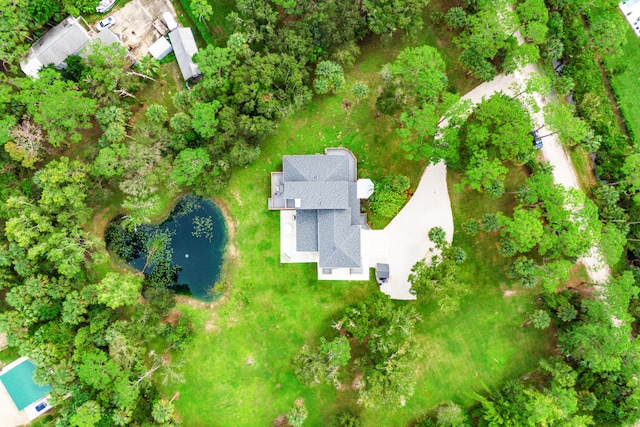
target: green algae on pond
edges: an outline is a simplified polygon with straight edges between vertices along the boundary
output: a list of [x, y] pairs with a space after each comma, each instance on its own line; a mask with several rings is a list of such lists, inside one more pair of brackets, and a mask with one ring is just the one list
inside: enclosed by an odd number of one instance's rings
[[122, 218], [115, 218], [109, 225], [105, 234], [105, 240], [109, 251], [146, 275], [147, 281], [160, 280], [179, 291], [188, 290], [193, 297], [208, 301], [214, 298], [213, 288], [219, 277], [227, 240], [227, 232], [224, 217], [219, 207], [212, 201], [186, 195], [178, 200], [167, 219], [159, 225], [141, 224], [130, 230], [122, 226]]

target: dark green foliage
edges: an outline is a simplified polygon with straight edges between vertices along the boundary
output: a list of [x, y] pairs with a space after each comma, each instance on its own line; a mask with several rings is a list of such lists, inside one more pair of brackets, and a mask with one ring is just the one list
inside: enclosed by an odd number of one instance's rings
[[460, 299], [468, 293], [467, 285], [458, 278], [460, 266], [466, 260], [466, 253], [461, 248], [453, 246], [446, 240], [444, 231], [439, 227], [434, 227], [429, 232], [429, 239], [435, 243], [435, 254], [431, 256], [429, 260], [425, 258], [414, 265], [409, 278], [411, 285], [411, 293], [420, 298], [434, 300], [445, 314], [450, 314], [458, 310], [460, 305]]
[[429, 230], [428, 235], [429, 239], [437, 245], [441, 245], [445, 243], [446, 235], [444, 231], [441, 227], [434, 227]]
[[67, 66], [60, 71], [62, 77], [66, 80], [70, 80], [75, 82], [79, 82], [85, 70], [84, 60], [79, 56], [75, 55], [71, 55], [65, 59]]
[[517, 246], [514, 240], [507, 238], [502, 238], [499, 243], [498, 248], [501, 254], [506, 257], [510, 257], [514, 256], [517, 252]]
[[193, 324], [187, 315], [183, 314], [178, 319], [175, 326], [170, 323], [166, 324], [163, 332], [163, 336], [169, 344], [169, 347], [173, 349], [182, 349], [187, 341], [189, 340], [193, 332]]
[[481, 226], [482, 230], [486, 232], [490, 232], [497, 231], [500, 227], [500, 223], [497, 216], [494, 214], [485, 214], [481, 220]]
[[170, 311], [176, 305], [175, 294], [171, 290], [152, 288], [145, 291], [144, 295], [148, 302], [150, 309], [160, 317], [164, 317], [168, 315]]
[[316, 93], [321, 94], [325, 94], [330, 93], [334, 94], [344, 91], [345, 81], [342, 67], [337, 63], [330, 61], [323, 61], [318, 63], [315, 72], [315, 78], [313, 84]]
[[631, 325], [628, 310], [630, 300], [638, 295], [638, 290], [633, 281], [633, 277], [629, 271], [618, 278], [611, 279], [606, 290], [607, 306], [598, 300], [584, 300], [582, 304], [585, 316], [581, 317], [580, 322], [572, 322], [571, 328], [559, 334], [559, 342], [563, 352], [581, 360], [583, 364], [595, 373], [601, 373], [609, 371], [621, 371], [626, 364], [630, 362], [627, 358], [633, 347], [630, 338]]
[[570, 322], [576, 319], [578, 313], [576, 309], [573, 305], [567, 304], [563, 304], [558, 307], [556, 312], [559, 319], [564, 322]]
[[215, 40], [206, 26], [196, 13], [192, 10], [191, 5], [191, 0], [179, 0], [182, 7], [187, 13], [198, 31], [207, 44], [208, 45], [216, 46], [216, 40]]
[[[360, 401], [366, 407], [397, 406], [413, 395], [415, 378], [415, 365], [418, 351], [412, 338], [415, 324], [420, 318], [412, 306], [397, 306], [383, 293], [375, 293], [361, 302], [347, 307], [333, 326], [341, 331], [341, 337], [329, 342], [322, 338], [320, 349], [314, 353], [305, 346], [295, 360], [296, 376], [308, 385], [325, 380], [333, 381], [336, 385], [340, 385], [338, 378], [341, 367], [347, 365], [352, 353], [357, 354], [346, 373], [361, 372], [364, 385], [358, 390]], [[338, 425], [359, 425], [353, 416], [344, 416]]]
[[178, 275], [181, 267], [173, 265], [168, 260], [161, 260], [156, 264], [155, 264], [152, 270], [145, 275], [144, 286], [147, 287], [157, 289], [164, 289], [173, 286], [177, 284]]
[[126, 263], [139, 256], [143, 248], [137, 233], [129, 230], [121, 226], [116, 219], [108, 224], [105, 230], [105, 234], [104, 238], [106, 243], [107, 249]]
[[471, 236], [475, 236], [480, 230], [480, 225], [477, 220], [469, 220], [462, 224], [463, 231], [467, 234]]
[[362, 427], [362, 422], [358, 413], [352, 410], [348, 410], [335, 416], [331, 421], [330, 427]]
[[294, 359], [293, 363], [295, 367], [295, 376], [304, 384], [309, 386], [323, 382], [331, 382], [339, 386], [340, 372], [340, 368], [348, 364], [351, 357], [350, 352], [350, 345], [347, 339], [343, 336], [335, 338], [333, 341], [328, 341], [322, 336], [320, 340], [320, 346], [316, 351], [312, 351], [306, 346], [303, 347], [299, 355]]
[[537, 272], [538, 274], [537, 265], [532, 259], [521, 256], [513, 260], [506, 272], [508, 277], [515, 279], [525, 288], [530, 288], [536, 285], [538, 281]]
[[535, 310], [529, 317], [529, 321], [532, 326], [537, 329], [543, 329], [548, 328], [551, 322], [551, 319], [549, 315], [546, 311], [542, 310]]
[[463, 8], [457, 7], [452, 7], [447, 13], [445, 18], [447, 25], [450, 30], [455, 30], [462, 29], [466, 24], [467, 17], [465, 12]]
[[402, 208], [408, 200], [409, 196], [408, 192], [410, 188], [410, 184], [409, 180], [406, 176], [396, 175], [389, 175], [381, 182], [375, 184], [375, 190], [369, 200], [370, 206], [373, 212], [383, 217], [390, 218], [394, 217]]
[[445, 16], [444, 12], [437, 10], [439, 11], [435, 11], [430, 14], [430, 19], [433, 23], [434, 25], [438, 26], [442, 25], [445, 21]]
[[464, 172], [464, 178], [460, 186], [467, 185], [476, 190], [485, 192], [494, 197], [499, 197], [504, 191], [504, 183], [508, 170], [504, 163], [509, 162], [519, 165], [526, 163], [534, 158], [536, 150], [532, 147], [530, 132], [532, 127], [531, 119], [518, 100], [510, 98], [500, 94], [496, 94], [480, 103], [459, 129], [455, 128], [450, 129], [450, 136], [445, 137], [451, 150], [456, 150], [455, 155], [449, 153], [447, 163], [450, 167]]

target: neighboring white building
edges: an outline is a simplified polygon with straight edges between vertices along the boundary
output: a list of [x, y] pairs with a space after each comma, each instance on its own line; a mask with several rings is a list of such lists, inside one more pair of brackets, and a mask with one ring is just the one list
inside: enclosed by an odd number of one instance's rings
[[621, 10], [626, 19], [629, 23], [637, 36], [640, 37], [640, 0], [628, 0], [618, 4]]
[[29, 76], [36, 77], [39, 70], [46, 65], [53, 64], [57, 67], [62, 67], [66, 58], [71, 55], [78, 54], [91, 38], [88, 32], [81, 24], [77, 18], [70, 16], [50, 30], [43, 36], [33, 44], [26, 56], [21, 60], [21, 68], [24, 73]]
[[52, 63], [57, 68], [64, 68], [66, 58], [71, 55], [80, 55], [87, 44], [93, 40], [100, 40], [104, 43], [110, 44], [120, 42], [117, 36], [107, 29], [97, 33], [88, 30], [82, 25], [80, 17], [69, 16], [64, 20], [50, 30], [33, 44], [26, 56], [22, 59], [20, 64], [22, 70], [25, 74], [33, 77], [37, 77], [38, 71], [43, 67]]
[[166, 56], [173, 51], [172, 45], [167, 41], [165, 37], [161, 37], [150, 46], [148, 51], [151, 56], [158, 60], [162, 59]]
[[164, 12], [162, 16], [165, 23], [169, 31], [172, 31], [178, 28], [178, 25], [173, 16], [170, 12]]

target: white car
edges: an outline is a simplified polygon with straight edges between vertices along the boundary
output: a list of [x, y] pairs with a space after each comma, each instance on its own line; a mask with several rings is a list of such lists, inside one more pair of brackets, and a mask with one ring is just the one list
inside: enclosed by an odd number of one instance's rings
[[96, 26], [97, 31], [99, 32], [109, 27], [113, 26], [116, 22], [115, 18], [111, 17], [107, 17], [98, 23]]
[[96, 11], [99, 13], [104, 13], [111, 9], [115, 3], [117, 1], [115, 0], [102, 0], [98, 6], [96, 7]]

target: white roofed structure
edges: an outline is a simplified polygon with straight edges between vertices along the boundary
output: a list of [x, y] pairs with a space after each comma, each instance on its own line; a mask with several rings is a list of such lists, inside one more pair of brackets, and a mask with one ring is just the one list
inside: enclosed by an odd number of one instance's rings
[[367, 199], [373, 194], [375, 187], [373, 181], [367, 178], [357, 179], [357, 199]]
[[178, 25], [173, 16], [170, 12], [164, 12], [162, 16], [163, 19], [169, 31], [172, 31], [178, 28]]
[[626, 19], [631, 26], [636, 36], [640, 37], [640, 0], [628, 0], [620, 3], [619, 6]]
[[169, 33], [169, 37], [180, 69], [184, 80], [186, 81], [201, 74], [198, 69], [197, 65], [193, 63], [192, 58], [198, 51], [193, 34], [190, 28], [177, 28]]
[[52, 64], [57, 67], [61, 67], [68, 56], [73, 55], [77, 55], [91, 38], [88, 32], [81, 24], [77, 18], [69, 16], [50, 30], [33, 44], [25, 57], [21, 61], [21, 68], [25, 74], [36, 78], [38, 71], [44, 66]]
[[158, 60], [162, 59], [174, 50], [172, 46], [163, 36], [155, 42], [150, 46], [148, 51], [151, 56]]

